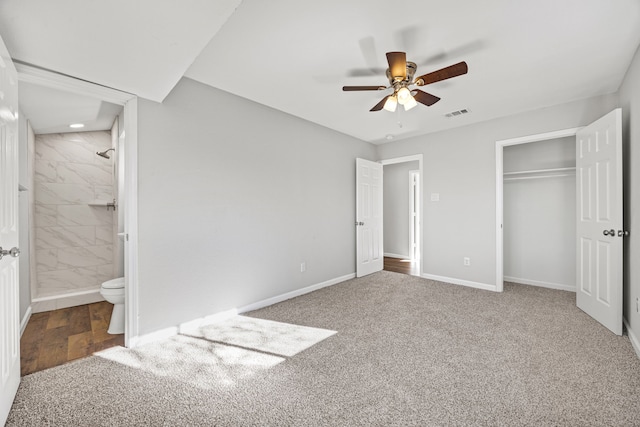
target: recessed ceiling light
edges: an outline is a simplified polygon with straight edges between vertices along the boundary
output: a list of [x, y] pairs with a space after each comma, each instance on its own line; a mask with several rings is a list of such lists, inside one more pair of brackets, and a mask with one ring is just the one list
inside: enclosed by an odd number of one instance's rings
[[80, 123], [73, 123], [75, 124], [70, 124], [69, 127], [72, 128], [83, 128], [84, 126], [84, 124]]

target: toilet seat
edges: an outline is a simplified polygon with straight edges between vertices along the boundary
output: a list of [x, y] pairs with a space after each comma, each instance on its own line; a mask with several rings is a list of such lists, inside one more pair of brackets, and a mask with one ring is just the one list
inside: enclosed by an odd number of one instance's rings
[[120, 277], [103, 282], [101, 286], [104, 289], [119, 289], [124, 288], [124, 277]]

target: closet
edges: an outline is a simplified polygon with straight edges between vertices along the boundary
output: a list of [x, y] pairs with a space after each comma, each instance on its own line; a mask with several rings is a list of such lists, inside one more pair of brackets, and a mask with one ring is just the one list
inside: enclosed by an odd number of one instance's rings
[[575, 173], [576, 159], [575, 136], [503, 147], [503, 191], [504, 281], [574, 291], [576, 278], [576, 180]]

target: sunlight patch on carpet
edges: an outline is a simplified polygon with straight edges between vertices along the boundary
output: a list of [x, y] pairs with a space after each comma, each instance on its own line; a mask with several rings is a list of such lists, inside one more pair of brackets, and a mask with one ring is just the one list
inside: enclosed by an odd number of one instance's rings
[[337, 331], [302, 326], [243, 316], [236, 316], [201, 328], [188, 334], [194, 337], [200, 337], [210, 341], [223, 343], [248, 349], [252, 349], [280, 356], [290, 357], [308, 348], [333, 335]]
[[258, 372], [266, 370], [284, 361], [285, 358], [236, 347], [219, 344], [202, 339], [179, 335], [162, 341], [145, 345], [131, 349], [116, 347], [105, 350], [95, 354], [96, 356], [161, 376], [168, 377], [205, 389], [213, 389], [235, 385], [235, 381], [252, 376]]

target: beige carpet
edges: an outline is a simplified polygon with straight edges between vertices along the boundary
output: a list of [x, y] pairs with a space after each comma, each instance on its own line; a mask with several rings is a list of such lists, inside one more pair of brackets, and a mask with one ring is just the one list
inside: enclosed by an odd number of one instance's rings
[[120, 349], [27, 376], [23, 380], [8, 421], [8, 426], [91, 426], [176, 425], [205, 426], [425, 426], [454, 425], [511, 426], [640, 426], [640, 363], [627, 337], [616, 337], [575, 307], [575, 294], [508, 283], [502, 295], [383, 271], [361, 279], [356, 279], [247, 314], [251, 317], [338, 332], [289, 357], [206, 339], [206, 332], [198, 336], [181, 336], [134, 350]]

